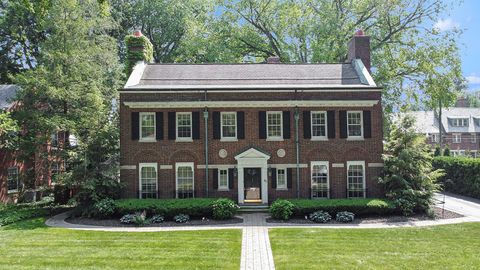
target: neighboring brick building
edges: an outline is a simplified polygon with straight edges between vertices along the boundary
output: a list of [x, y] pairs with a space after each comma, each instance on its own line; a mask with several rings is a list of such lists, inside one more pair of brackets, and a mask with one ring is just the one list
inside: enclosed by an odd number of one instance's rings
[[420, 111], [408, 113], [416, 119], [416, 128], [418, 132], [427, 135], [427, 142], [434, 147], [439, 144], [440, 128], [442, 128], [443, 143], [449, 147], [453, 156], [463, 156], [480, 157], [480, 108], [469, 108], [454, 107], [450, 108], [446, 108], [442, 110], [442, 120], [440, 125], [438, 114], [432, 111]]
[[120, 93], [120, 107], [121, 181], [127, 185], [124, 197], [151, 198], [229, 197], [241, 203], [254, 202], [268, 203], [278, 198], [335, 198], [384, 196], [376, 181], [383, 168], [381, 155], [383, 147], [381, 94], [383, 90], [374, 83], [369, 72], [370, 66], [369, 38], [359, 31], [350, 42], [347, 62], [334, 64], [280, 64], [277, 58], [270, 58], [265, 64], [154, 64], [138, 63]]

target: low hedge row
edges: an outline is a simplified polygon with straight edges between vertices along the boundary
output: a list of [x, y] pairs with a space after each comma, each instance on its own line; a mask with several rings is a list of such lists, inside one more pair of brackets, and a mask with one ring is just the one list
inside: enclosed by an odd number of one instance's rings
[[354, 213], [357, 216], [380, 215], [390, 215], [396, 213], [397, 210], [392, 201], [386, 199], [370, 198], [363, 199], [329, 199], [323, 200], [301, 199], [288, 199], [294, 206], [293, 211], [293, 215], [298, 216], [304, 216], [317, 211], [324, 211], [333, 216], [337, 214], [335, 213], [346, 211]]
[[445, 175], [438, 181], [444, 185], [446, 190], [458, 194], [480, 199], [480, 159], [467, 158], [461, 157], [434, 157], [432, 164], [435, 169], [442, 169], [445, 171]]
[[45, 217], [54, 215], [66, 210], [68, 208], [61, 206], [47, 206], [39, 207], [34, 205], [30, 206], [22, 205], [5, 205], [0, 207], [0, 227], [6, 225], [24, 220], [29, 219], [40, 217]]

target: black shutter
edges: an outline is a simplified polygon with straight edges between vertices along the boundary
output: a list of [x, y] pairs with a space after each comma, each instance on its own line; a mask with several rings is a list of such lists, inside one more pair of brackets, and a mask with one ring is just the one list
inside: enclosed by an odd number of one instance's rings
[[274, 190], [277, 186], [277, 172], [276, 168], [270, 168], [271, 172], [271, 186]]
[[371, 123], [371, 111], [363, 111], [363, 124], [364, 134], [364, 138], [371, 138], [372, 134]]
[[164, 125], [163, 118], [163, 112], [156, 112], [156, 122], [155, 120], [156, 128], [156, 139], [159, 140], [163, 140], [164, 136], [163, 131], [163, 123]]
[[220, 133], [221, 131], [221, 125], [220, 112], [216, 111], [214, 111], [212, 116], [213, 124], [213, 139], [220, 139], [221, 137]]
[[234, 170], [233, 168], [229, 168], [228, 171], [229, 187], [229, 189], [233, 189], [234, 187]]
[[213, 187], [214, 189], [218, 189], [218, 169], [213, 169]]
[[290, 120], [290, 111], [283, 111], [283, 117], [282, 115], [283, 121], [283, 138], [286, 139], [290, 139], [291, 137]]
[[262, 139], [266, 139], [266, 111], [259, 111], [259, 138]]
[[287, 188], [290, 189], [292, 188], [292, 168], [287, 168]]
[[306, 139], [310, 139], [311, 137], [311, 112], [309, 111], [303, 111], [303, 128], [304, 138]]
[[340, 134], [340, 138], [347, 138], [347, 112], [345, 111], [339, 111], [339, 116]]
[[239, 111], [238, 113], [237, 111], [237, 139], [245, 139], [245, 114], [243, 111]]
[[131, 115], [131, 136], [132, 140], [138, 140], [139, 138], [139, 112], [132, 112]]
[[327, 111], [327, 118], [328, 134], [328, 138], [331, 139], [335, 138], [335, 111]]
[[176, 138], [176, 113], [174, 112], [168, 112], [168, 139], [171, 140], [175, 140]]
[[200, 113], [198, 112], [192, 112], [192, 139], [197, 140], [195, 139], [200, 139]]

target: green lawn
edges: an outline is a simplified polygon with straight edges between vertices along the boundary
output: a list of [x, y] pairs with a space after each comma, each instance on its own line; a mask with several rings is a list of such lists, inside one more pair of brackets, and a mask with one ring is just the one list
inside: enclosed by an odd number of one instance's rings
[[31, 220], [16, 223], [0, 228], [0, 269], [130, 269], [238, 269], [240, 264], [241, 244], [241, 230], [166, 232], [136, 233], [79, 231], [45, 227], [43, 217]]
[[270, 229], [270, 237], [276, 269], [480, 269], [480, 223], [467, 223], [463, 224], [418, 228], [375, 229]]

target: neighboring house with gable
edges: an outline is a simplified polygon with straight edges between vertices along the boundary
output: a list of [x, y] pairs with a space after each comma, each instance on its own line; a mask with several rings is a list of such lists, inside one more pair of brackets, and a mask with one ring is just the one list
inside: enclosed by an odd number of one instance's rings
[[[240, 203], [267, 203], [279, 198], [358, 198], [384, 196], [377, 180], [382, 171], [383, 127], [381, 98], [382, 88], [376, 85], [370, 74], [370, 39], [359, 30], [349, 43], [348, 59], [343, 63], [321, 64], [282, 64], [277, 57], [270, 57], [266, 63], [256, 64], [152, 64], [140, 62], [135, 66], [124, 88], [120, 90], [120, 110], [121, 182], [126, 185], [125, 198], [141, 198], [229, 197]], [[134, 35], [142, 37], [138, 30]]]

